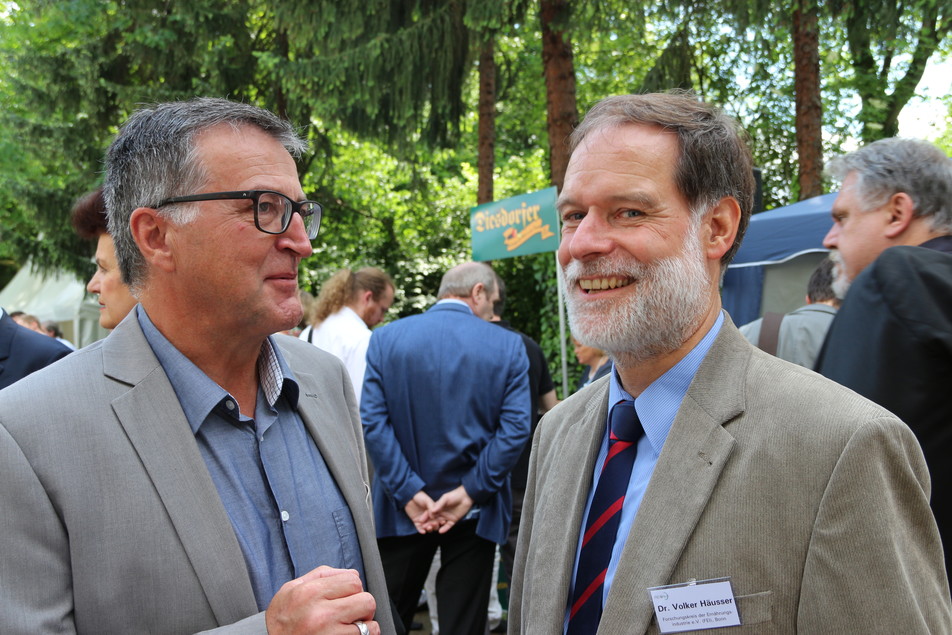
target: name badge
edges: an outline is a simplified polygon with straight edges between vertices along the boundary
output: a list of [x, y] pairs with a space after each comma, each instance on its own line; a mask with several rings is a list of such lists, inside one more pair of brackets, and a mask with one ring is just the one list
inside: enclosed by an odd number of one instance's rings
[[729, 577], [649, 588], [656, 617], [661, 633], [675, 633], [740, 625], [741, 623]]

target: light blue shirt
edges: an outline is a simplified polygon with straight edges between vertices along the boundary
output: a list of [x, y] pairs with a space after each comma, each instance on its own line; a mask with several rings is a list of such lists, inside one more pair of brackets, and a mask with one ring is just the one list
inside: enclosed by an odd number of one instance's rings
[[364, 580], [361, 554], [352, 515], [332, 475], [297, 412], [299, 386], [271, 337], [264, 341], [258, 363], [259, 384], [254, 420], [240, 413], [236, 400], [173, 346], [153, 324], [140, 304], [136, 314], [145, 336], [168, 377], [196, 439], [197, 444], [228, 515], [244, 557], [259, 610], [265, 610], [282, 585], [320, 565], [356, 569]]
[[[609, 391], [609, 412], [612, 405], [623, 400], [634, 401], [635, 408], [645, 433], [638, 441], [637, 452], [621, 513], [620, 523], [603, 587], [603, 605], [607, 598], [613, 579], [618, 567], [622, 551], [662, 449], [681, 404], [701, 363], [709, 351], [723, 324], [724, 316], [720, 313], [715, 323], [704, 337], [683, 359], [647, 387], [636, 400], [622, 388], [616, 369], [612, 368]], [[595, 463], [592, 487], [589, 492], [581, 525], [585, 527], [593, 496], [608, 449], [609, 419], [606, 417], [601, 447]], [[572, 576], [573, 588], [584, 531], [580, 530]], [[570, 606], [574, 590], [570, 588], [568, 596]], [[568, 627], [568, 606], [566, 612], [565, 627]]]

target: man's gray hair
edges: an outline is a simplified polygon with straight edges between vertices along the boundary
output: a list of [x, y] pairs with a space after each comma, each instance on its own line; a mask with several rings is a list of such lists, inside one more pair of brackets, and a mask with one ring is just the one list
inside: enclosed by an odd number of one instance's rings
[[739, 248], [752, 212], [755, 188], [752, 157], [743, 132], [736, 121], [716, 108], [699, 100], [692, 92], [672, 91], [667, 93], [621, 95], [605, 98], [592, 107], [569, 138], [570, 148], [573, 153], [584, 139], [594, 132], [631, 124], [657, 126], [677, 136], [680, 152], [676, 162], [674, 180], [679, 191], [685, 198], [694, 214], [700, 216], [726, 197], [734, 197], [740, 208], [741, 216], [734, 244], [721, 259], [722, 268], [727, 266]]
[[469, 262], [455, 266], [443, 275], [437, 296], [439, 300], [450, 297], [468, 297], [476, 284], [482, 283], [491, 298], [496, 286], [494, 270], [488, 265], [480, 262]]
[[929, 217], [932, 230], [944, 234], [952, 234], [952, 161], [937, 147], [926, 141], [908, 138], [889, 138], [876, 141], [848, 154], [832, 159], [827, 170], [842, 182], [851, 172], [856, 174], [855, 191], [866, 212], [885, 205], [894, 194], [906, 193], [914, 203], [914, 217]]
[[[198, 158], [196, 139], [201, 132], [225, 123], [236, 128], [252, 125], [279, 141], [295, 159], [307, 150], [307, 143], [297, 133], [291, 124], [262, 108], [218, 98], [199, 98], [188, 101], [164, 103], [138, 110], [124, 124], [106, 154], [104, 190], [108, 219], [108, 227], [115, 243], [116, 254], [123, 281], [137, 294], [146, 276], [146, 263], [131, 234], [130, 219], [133, 210], [142, 207], [155, 208], [167, 198], [198, 193], [209, 179], [207, 168]], [[193, 221], [199, 207], [195, 204], [175, 204], [159, 211], [178, 225]]]

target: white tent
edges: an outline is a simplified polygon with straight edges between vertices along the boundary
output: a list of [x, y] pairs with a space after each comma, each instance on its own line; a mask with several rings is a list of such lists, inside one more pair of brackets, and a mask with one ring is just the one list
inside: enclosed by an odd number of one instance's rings
[[34, 271], [30, 264], [20, 269], [0, 293], [0, 305], [8, 312], [19, 310], [35, 316], [42, 321], [53, 320], [58, 322], [66, 339], [81, 347], [104, 337], [108, 332], [99, 326], [99, 314], [98, 303], [86, 294], [85, 285], [74, 274], [62, 272], [44, 275]]

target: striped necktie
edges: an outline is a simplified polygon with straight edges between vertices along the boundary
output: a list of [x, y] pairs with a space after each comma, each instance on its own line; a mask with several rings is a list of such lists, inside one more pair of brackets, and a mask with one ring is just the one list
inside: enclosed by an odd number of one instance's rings
[[642, 428], [632, 401], [621, 401], [613, 406], [610, 415], [610, 431], [608, 451], [590, 506], [579, 556], [566, 635], [591, 635], [596, 632], [602, 612], [603, 587], [618, 529], [623, 505]]

